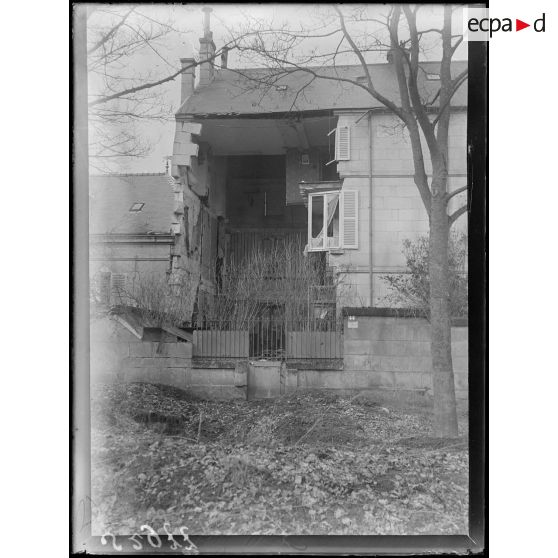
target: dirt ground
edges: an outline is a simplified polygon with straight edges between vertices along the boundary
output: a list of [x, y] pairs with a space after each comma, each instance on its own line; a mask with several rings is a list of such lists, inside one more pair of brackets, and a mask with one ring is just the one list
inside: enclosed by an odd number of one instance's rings
[[460, 437], [451, 440], [432, 437], [431, 401], [423, 395], [396, 396], [382, 393], [344, 397], [322, 392], [299, 392], [272, 400], [219, 402], [201, 400], [181, 390], [159, 385], [134, 383], [92, 386], [92, 478], [93, 534], [130, 535], [145, 524], [162, 534], [184, 530], [193, 535], [281, 535], [464, 534], [468, 532], [468, 482], [467, 411], [462, 401], [459, 407]]

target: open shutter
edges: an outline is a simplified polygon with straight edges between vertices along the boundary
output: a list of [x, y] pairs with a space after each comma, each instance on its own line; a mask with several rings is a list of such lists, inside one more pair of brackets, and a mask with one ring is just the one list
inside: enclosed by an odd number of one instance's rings
[[349, 126], [339, 126], [336, 131], [336, 157], [335, 157], [337, 161], [350, 160], [350, 130]]
[[342, 200], [342, 223], [343, 245], [344, 248], [358, 248], [358, 192], [355, 190], [345, 190], [341, 192]]

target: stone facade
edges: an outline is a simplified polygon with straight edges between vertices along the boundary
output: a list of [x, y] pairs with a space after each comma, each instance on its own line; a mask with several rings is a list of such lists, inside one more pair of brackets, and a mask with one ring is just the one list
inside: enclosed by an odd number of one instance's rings
[[[428, 233], [428, 218], [417, 188], [413, 180], [413, 163], [410, 142], [407, 134], [399, 125], [396, 117], [388, 114], [374, 112], [363, 119], [363, 112], [339, 112], [337, 126], [349, 126], [351, 131], [350, 150], [350, 160], [338, 162], [339, 175], [343, 180], [343, 189], [358, 190], [359, 202], [359, 247], [355, 250], [348, 250], [338, 255], [330, 254], [329, 261], [341, 274], [345, 287], [342, 295], [346, 305], [365, 306], [384, 306], [386, 291], [382, 275], [405, 272], [405, 263], [402, 250], [404, 240], [417, 238]], [[454, 111], [450, 121], [449, 144], [449, 192], [467, 184], [466, 151], [466, 111]], [[452, 198], [449, 208], [450, 212], [466, 203], [466, 192]], [[466, 227], [466, 217], [461, 216], [452, 229], [465, 231]], [[427, 174], [432, 175], [429, 157], [425, 156]], [[427, 146], [423, 144], [424, 154], [428, 153]]]

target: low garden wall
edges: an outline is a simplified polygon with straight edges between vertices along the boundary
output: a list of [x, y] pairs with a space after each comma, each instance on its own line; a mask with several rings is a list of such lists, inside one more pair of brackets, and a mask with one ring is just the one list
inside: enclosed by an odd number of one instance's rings
[[[344, 368], [342, 378], [331, 374], [318, 375], [307, 372], [308, 384], [326, 387], [361, 389], [385, 388], [389, 389], [432, 390], [432, 379], [430, 345], [430, 325], [426, 319], [414, 317], [396, 316], [395, 312], [382, 309], [346, 309], [344, 333]], [[454, 372], [456, 396], [460, 398], [467, 398], [468, 390], [468, 329], [466, 320], [454, 320], [451, 334], [452, 338], [452, 356]]]
[[[348, 392], [368, 390], [406, 390], [427, 392], [432, 389], [430, 346], [430, 326], [424, 318], [398, 317], [370, 309], [355, 309], [352, 314], [350, 309], [345, 319], [343, 345], [343, 370], [296, 370], [281, 366], [274, 366], [275, 372], [265, 371], [267, 375], [279, 374], [276, 379], [270, 377], [269, 383], [258, 389], [271, 396], [297, 389], [324, 389]], [[232, 361], [201, 363], [192, 357], [192, 343], [184, 342], [165, 332], [160, 332], [158, 339], [140, 339], [118, 323], [108, 318], [91, 323], [91, 381], [118, 382], [145, 381], [170, 385], [191, 391], [200, 395], [223, 399], [246, 398], [249, 369]], [[457, 324], [452, 329], [452, 350], [457, 398], [466, 398], [468, 391], [468, 329], [465, 324]]]

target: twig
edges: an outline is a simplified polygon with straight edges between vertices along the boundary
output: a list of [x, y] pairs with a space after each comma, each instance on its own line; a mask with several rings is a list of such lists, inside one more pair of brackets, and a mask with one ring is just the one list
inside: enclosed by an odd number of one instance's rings
[[203, 412], [201, 408], [200, 411], [199, 421], [197, 437], [196, 443], [199, 443], [201, 432], [202, 423], [203, 417]]
[[[328, 405], [324, 411], [321, 416], [318, 417], [314, 423], [307, 432], [300, 437], [293, 445], [293, 447], [295, 446], [311, 432], [312, 432], [321, 420], [325, 417], [327, 413], [337, 401], [334, 401]], [[350, 398], [348, 402], [350, 403], [359, 396], [362, 392], [358, 392], [358, 393]]]

